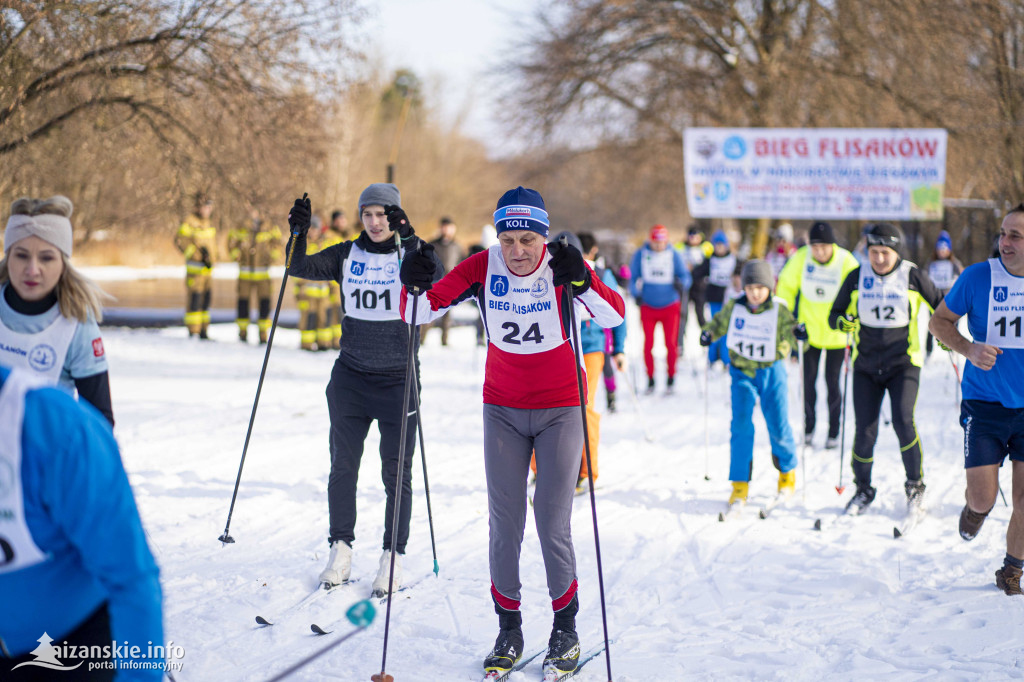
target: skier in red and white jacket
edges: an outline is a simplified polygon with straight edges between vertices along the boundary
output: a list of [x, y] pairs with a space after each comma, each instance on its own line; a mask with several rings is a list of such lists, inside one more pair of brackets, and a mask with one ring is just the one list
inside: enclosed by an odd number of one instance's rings
[[569, 286], [577, 317], [585, 313], [603, 327], [615, 327], [623, 321], [624, 305], [621, 296], [598, 279], [575, 246], [546, 242], [550, 225], [540, 193], [520, 186], [503, 194], [493, 216], [500, 244], [467, 258], [438, 282], [432, 284], [435, 265], [428, 245], [408, 255], [401, 268], [403, 317], [410, 322], [412, 303], [407, 297], [410, 289], [420, 291], [415, 323], [420, 324], [436, 319], [465, 298], [476, 297], [487, 334], [488, 349], [483, 390], [484, 452], [489, 505], [491, 593], [499, 619], [499, 636], [483, 667], [489, 672], [510, 670], [523, 653], [519, 556], [526, 521], [527, 481], [531, 453], [535, 451], [538, 470], [534, 511], [555, 619], [543, 667], [557, 669], [559, 676], [576, 669], [580, 648], [574, 625], [578, 607], [576, 567], [570, 528], [572, 506], [583, 445], [583, 427], [569, 312], [562, 289]]

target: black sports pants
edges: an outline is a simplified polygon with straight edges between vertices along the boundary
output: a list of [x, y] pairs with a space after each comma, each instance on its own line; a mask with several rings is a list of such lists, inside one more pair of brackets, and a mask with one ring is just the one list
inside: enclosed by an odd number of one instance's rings
[[[390, 549], [391, 545], [401, 426], [401, 416], [404, 393], [404, 376], [376, 375], [354, 371], [339, 361], [335, 362], [326, 392], [331, 423], [330, 435], [331, 468], [328, 484], [330, 542], [340, 540], [352, 545], [356, 518], [356, 491], [359, 467], [365, 440], [372, 421], [377, 420], [380, 437], [381, 477], [387, 496], [384, 524], [383, 549]], [[404, 555], [408, 538], [412, 496], [411, 473], [416, 435], [415, 410], [419, 397], [412, 394], [407, 424], [401, 504], [396, 551]]]
[[[840, 388], [840, 377], [846, 348], [825, 350], [825, 380], [827, 392], [827, 402], [829, 417], [828, 438], [836, 438], [840, 435], [842, 399]], [[815, 408], [816, 402], [816, 383], [823, 349], [805, 344], [803, 362], [805, 433], [811, 433], [815, 430], [816, 420]]]
[[917, 481], [923, 478], [921, 446], [914, 422], [914, 408], [919, 388], [920, 368], [912, 365], [900, 367], [883, 373], [868, 373], [854, 369], [852, 382], [856, 428], [853, 446], [852, 465], [855, 483], [859, 488], [870, 486], [874, 446], [877, 439], [879, 417], [884, 393], [889, 393], [893, 427], [899, 442], [907, 480]]

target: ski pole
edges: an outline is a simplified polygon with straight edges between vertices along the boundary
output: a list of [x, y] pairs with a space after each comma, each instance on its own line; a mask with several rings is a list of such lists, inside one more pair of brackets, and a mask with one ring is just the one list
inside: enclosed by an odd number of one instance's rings
[[[424, 482], [424, 489], [428, 514], [428, 520], [434, 564], [433, 571], [436, 577], [439, 572], [431, 507], [428, 476], [427, 471], [423, 430], [420, 405], [420, 388], [417, 375], [413, 371], [415, 409], [416, 413], [418, 434], [423, 472]], [[416, 341], [418, 346], [419, 340], [419, 330], [417, 326], [416, 331]]]
[[806, 489], [807, 485], [806, 470], [806, 428], [807, 424], [804, 388], [804, 378], [805, 374], [804, 363], [804, 343], [801, 339], [798, 343], [798, 360], [800, 367], [799, 396], [799, 406], [803, 413], [803, 435], [800, 455], [803, 483], [802, 490], [803, 500], [806, 504]]
[[845, 489], [843, 482], [843, 464], [845, 445], [845, 430], [848, 390], [848, 383], [851, 360], [851, 352], [852, 336], [850, 332], [847, 332], [847, 342], [845, 354], [844, 382], [842, 400], [843, 400], [842, 409], [841, 427], [839, 483], [836, 487], [837, 493], [841, 495]]
[[[279, 294], [269, 335], [254, 401], [252, 408], [235, 483], [224, 532], [218, 539], [224, 544], [234, 543], [236, 541], [229, 535], [229, 528], [236, 500], [247, 451], [251, 436], [259, 400], [267, 368], [288, 277], [288, 273], [294, 248], [294, 242], [299, 233], [294, 231], [289, 242], [286, 257], [285, 269], [280, 288]], [[303, 200], [307, 199], [307, 193], [303, 193]]]
[[710, 481], [709, 468], [709, 388], [710, 360], [705, 364], [704, 379], [704, 452], [705, 456], [704, 461], [705, 467], [704, 480]]
[[409, 343], [402, 410], [402, 423], [400, 429], [399, 453], [395, 489], [395, 498], [392, 522], [392, 531], [387, 600], [385, 615], [384, 633], [381, 672], [370, 677], [373, 682], [393, 682], [393, 677], [386, 674], [386, 659], [392, 601], [393, 583], [401, 502], [401, 493], [404, 475], [405, 452], [411, 390], [415, 379], [415, 350], [417, 306], [419, 289], [415, 286], [411, 293], [413, 297], [410, 321]]
[[347, 610], [346, 617], [356, 628], [324, 647], [303, 659], [271, 678], [266, 682], [277, 682], [286, 678], [325, 653], [368, 627], [372, 622], [375, 616], [375, 610], [370, 600], [363, 600], [355, 604]]
[[[582, 358], [580, 349], [579, 330], [577, 325], [574, 307], [574, 298], [570, 288], [571, 282], [563, 286], [563, 293], [565, 304], [569, 311], [571, 329], [570, 331], [574, 346], [574, 353], [576, 364], [577, 385], [580, 403], [584, 441], [584, 449], [587, 465], [590, 500], [591, 504], [601, 607], [606, 662], [609, 682], [613, 679], [610, 660], [610, 648], [599, 537], [596, 501], [586, 409], [586, 398], [583, 387], [582, 366]], [[559, 240], [563, 248], [568, 248], [567, 238], [563, 236]]]
[[632, 381], [630, 378], [629, 373], [625, 371], [620, 371], [634, 404], [635, 413], [644, 433], [645, 440], [652, 443], [654, 440], [647, 427], [646, 422], [642, 415], [642, 411], [640, 407], [638, 398]]

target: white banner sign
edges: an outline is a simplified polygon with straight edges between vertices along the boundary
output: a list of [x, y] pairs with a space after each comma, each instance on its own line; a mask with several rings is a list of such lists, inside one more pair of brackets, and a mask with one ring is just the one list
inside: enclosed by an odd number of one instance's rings
[[947, 135], [945, 129], [793, 129], [771, 128], [687, 128], [684, 137], [684, 157], [686, 192], [690, 214], [698, 218], [730, 217], [741, 218], [911, 220], [940, 220], [942, 211]]

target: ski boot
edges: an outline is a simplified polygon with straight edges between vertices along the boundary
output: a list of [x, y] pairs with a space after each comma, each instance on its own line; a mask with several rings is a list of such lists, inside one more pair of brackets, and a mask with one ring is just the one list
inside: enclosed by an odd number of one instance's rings
[[996, 585], [1005, 592], [1005, 594], [1013, 596], [1022, 594], [1020, 583], [1022, 575], [1022, 569], [1016, 567], [1009, 564], [1004, 563], [1003, 567], [995, 572], [996, 580]]
[[543, 662], [542, 669], [545, 682], [553, 682], [573, 673], [577, 669], [580, 652], [580, 647], [577, 633], [573, 631], [566, 631], [554, 628], [549, 639], [547, 654]]
[[869, 486], [858, 487], [854, 495], [846, 506], [846, 513], [856, 515], [863, 513], [866, 508], [873, 502], [876, 494], [876, 488]]
[[518, 627], [511, 629], [500, 629], [492, 650], [484, 660], [483, 665], [486, 675], [485, 680], [492, 677], [496, 678], [510, 671], [521, 659], [524, 647], [524, 640], [522, 630]]
[[834, 437], [828, 437], [825, 442], [824, 448], [827, 450], [832, 450], [838, 448], [839, 445], [838, 438]]
[[674, 393], [674, 376], [668, 376], [666, 384], [666, 395], [670, 395]]
[[789, 496], [795, 492], [795, 481], [796, 473], [794, 469], [788, 472], [780, 472], [778, 483], [778, 493]]
[[645, 395], [652, 395], [655, 390], [655, 381], [653, 377], [649, 377], [647, 387], [645, 391]]
[[331, 542], [329, 559], [326, 568], [319, 574], [319, 581], [324, 588], [328, 589], [346, 582], [350, 579], [352, 550], [350, 546], [342, 540]]
[[728, 504], [731, 506], [735, 503], [745, 504], [747, 500], [749, 488], [749, 482], [743, 481], [732, 481], [732, 492], [729, 498]]
[[908, 511], [912, 509], [921, 507], [926, 487], [922, 480], [912, 481], [909, 480], [905, 482], [905, 492], [907, 499], [907, 505]]
[[813, 447], [813, 433], [805, 433], [803, 441], [804, 445], [809, 447]]
[[607, 413], [616, 413], [616, 401], [614, 393], [607, 393]]
[[[372, 595], [379, 598], [388, 594], [391, 557], [391, 551], [388, 549], [383, 551], [380, 559], [378, 572], [372, 584]], [[402, 571], [401, 564], [402, 555], [396, 553], [395, 557], [393, 582], [392, 586], [394, 592], [401, 588]]]

